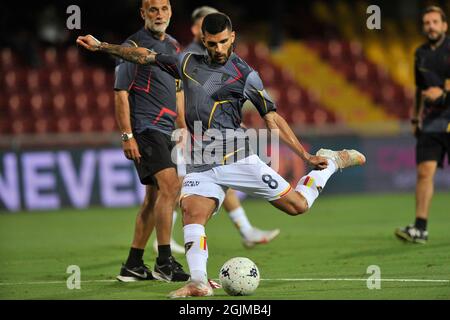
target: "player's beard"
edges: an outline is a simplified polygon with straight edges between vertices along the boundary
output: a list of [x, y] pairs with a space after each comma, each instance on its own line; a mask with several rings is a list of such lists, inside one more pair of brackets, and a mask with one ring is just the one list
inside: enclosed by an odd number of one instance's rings
[[165, 32], [168, 27], [170, 22], [170, 17], [164, 24], [160, 24], [158, 25], [153, 22], [149, 21], [147, 21], [146, 26], [147, 24], [147, 29], [151, 31], [152, 33], [161, 34], [165, 33]]
[[427, 38], [430, 44], [435, 44], [439, 42], [445, 37], [445, 33], [443, 32], [437, 32], [438, 35], [436, 37], [432, 37], [431, 34], [432, 33], [427, 33]]
[[231, 45], [227, 52], [226, 56], [224, 57], [223, 61], [219, 61], [214, 54], [209, 53], [213, 62], [220, 64], [225, 64], [230, 56], [233, 50], [233, 45]]

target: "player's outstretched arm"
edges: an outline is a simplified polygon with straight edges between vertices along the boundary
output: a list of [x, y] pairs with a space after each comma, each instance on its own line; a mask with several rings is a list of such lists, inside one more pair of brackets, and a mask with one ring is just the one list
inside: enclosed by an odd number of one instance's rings
[[129, 47], [111, 44], [105, 42], [101, 42], [91, 35], [87, 35], [85, 36], [79, 36], [76, 41], [77, 44], [83, 47], [88, 50], [93, 52], [98, 51], [108, 53], [134, 63], [144, 65], [154, 63], [156, 54], [152, 52], [145, 48], [139, 47]]
[[319, 169], [325, 169], [328, 164], [327, 159], [319, 156], [315, 156], [308, 153], [303, 147], [290, 127], [284, 119], [275, 112], [273, 111], [266, 114], [264, 118], [266, 125], [269, 130], [273, 130], [277, 129], [278, 134], [282, 141], [288, 145], [294, 152], [304, 160], [313, 166]]

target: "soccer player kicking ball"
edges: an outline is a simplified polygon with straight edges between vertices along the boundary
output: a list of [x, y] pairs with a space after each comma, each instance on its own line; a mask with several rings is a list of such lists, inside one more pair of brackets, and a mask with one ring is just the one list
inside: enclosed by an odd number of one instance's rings
[[[223, 207], [241, 235], [243, 245], [247, 248], [251, 248], [256, 245], [270, 242], [279, 235], [280, 231], [279, 229], [267, 230], [262, 230], [252, 225], [235, 191], [232, 188], [228, 189], [223, 203]], [[194, 10], [192, 14], [192, 22], [191, 31], [193, 35], [193, 41], [182, 51], [203, 55], [208, 55], [207, 50], [202, 41], [202, 33], [201, 28], [204, 17], [209, 14], [218, 12], [218, 10], [214, 8], [206, 6], [202, 6]]]
[[[206, 244], [205, 225], [213, 214], [220, 208], [227, 189], [231, 188], [268, 200], [271, 204], [289, 215], [300, 215], [310, 209], [327, 181], [337, 170], [365, 163], [365, 156], [355, 150], [336, 151], [321, 149], [314, 155], [308, 154], [284, 119], [277, 114], [275, 104], [264, 89], [263, 84], [257, 72], [232, 51], [235, 35], [229, 17], [222, 12], [206, 15], [202, 24], [203, 42], [208, 51], [207, 55], [187, 53], [177, 56], [153, 53], [144, 48], [132, 48], [100, 42], [90, 35], [79, 37], [77, 43], [89, 50], [109, 53], [139, 64], [155, 63], [174, 76], [183, 80], [186, 107], [185, 112], [186, 123], [190, 132], [194, 135], [194, 126], [201, 122], [202, 131], [208, 135], [208, 129], [215, 129], [225, 134], [226, 129], [240, 129], [241, 108], [246, 100], [250, 100], [264, 119], [269, 130], [276, 130], [279, 136], [297, 155], [316, 169], [300, 179], [294, 190], [285, 179], [259, 159], [244, 140], [245, 148], [236, 148], [231, 157], [227, 147], [227, 155], [213, 164], [207, 162], [188, 166], [181, 193], [181, 206], [183, 214], [184, 234], [187, 261], [190, 269], [191, 279], [184, 287], [170, 293], [171, 298], [213, 295], [213, 290], [208, 282], [207, 271], [208, 248]], [[207, 139], [195, 139], [194, 143], [201, 144], [204, 152], [212, 141]], [[229, 141], [234, 147], [238, 135]]]

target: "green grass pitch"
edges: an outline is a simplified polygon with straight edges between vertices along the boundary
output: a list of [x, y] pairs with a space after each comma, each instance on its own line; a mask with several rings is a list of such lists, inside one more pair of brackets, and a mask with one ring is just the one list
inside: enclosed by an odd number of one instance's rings
[[[414, 198], [413, 194], [369, 195], [323, 195], [307, 215], [296, 217], [287, 216], [265, 202], [248, 200], [243, 204], [253, 224], [261, 228], [281, 228], [281, 234], [274, 242], [249, 250], [242, 247], [239, 235], [224, 211], [214, 217], [207, 227], [209, 254], [208, 273], [211, 278], [218, 279], [218, 269], [228, 258], [244, 255], [257, 263], [263, 280], [254, 295], [238, 299], [450, 299], [450, 194], [440, 193], [433, 200], [429, 225], [430, 239], [427, 245], [404, 244], [393, 237], [394, 227], [405, 225], [413, 220]], [[0, 299], [165, 299], [168, 292], [177, 288], [181, 284], [152, 281], [124, 284], [114, 280], [128, 252], [137, 208], [121, 209], [94, 208], [87, 210], [64, 210], [46, 213], [30, 212], [0, 215]], [[372, 264], [381, 267], [381, 279], [448, 280], [443, 282], [399, 281], [381, 281], [381, 289], [368, 290], [365, 279], [369, 277], [366, 268]], [[66, 285], [68, 265], [78, 265], [81, 269], [81, 289], [69, 290]], [[149, 246], [145, 254], [146, 263], [153, 266], [155, 255]], [[220, 288], [211, 299], [237, 299], [229, 296]], [[175, 238], [182, 243], [181, 223], [178, 218], [175, 228]], [[178, 259], [187, 268], [184, 255]], [[341, 279], [362, 279], [353, 281], [345, 281]]]

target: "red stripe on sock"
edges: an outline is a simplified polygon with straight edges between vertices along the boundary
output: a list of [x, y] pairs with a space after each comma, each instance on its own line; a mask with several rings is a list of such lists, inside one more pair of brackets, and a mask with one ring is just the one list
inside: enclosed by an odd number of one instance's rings
[[310, 178], [311, 177], [307, 176], [303, 184], [303, 185], [307, 186], [308, 182], [309, 182]]

